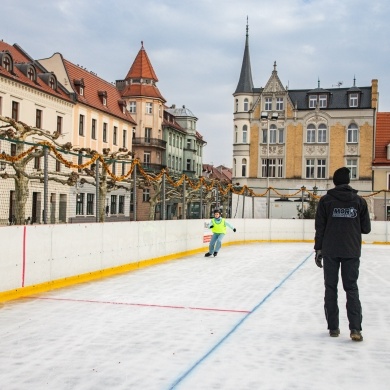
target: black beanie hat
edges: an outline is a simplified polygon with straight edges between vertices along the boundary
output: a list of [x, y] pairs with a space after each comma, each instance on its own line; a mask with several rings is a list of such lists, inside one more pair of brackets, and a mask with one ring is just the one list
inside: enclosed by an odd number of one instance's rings
[[333, 177], [333, 181], [335, 185], [349, 184], [350, 182], [350, 171], [348, 168], [344, 167], [337, 169], [334, 173]]

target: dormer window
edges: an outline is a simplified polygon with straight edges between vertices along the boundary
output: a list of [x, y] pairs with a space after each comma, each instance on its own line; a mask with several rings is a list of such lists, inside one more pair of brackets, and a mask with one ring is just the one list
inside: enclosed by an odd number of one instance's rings
[[98, 91], [98, 94], [100, 98], [103, 105], [106, 106], [107, 106], [107, 91]]
[[321, 108], [326, 108], [328, 104], [327, 103], [328, 98], [326, 94], [320, 94], [318, 95], [309, 95], [309, 108], [316, 108], [318, 103], [318, 106]]
[[0, 64], [3, 68], [9, 72], [12, 72], [13, 70], [13, 60], [9, 52], [3, 52], [1, 53], [0, 54]]
[[84, 96], [84, 89], [85, 87], [84, 80], [83, 78], [81, 79], [76, 79], [74, 80], [74, 84], [78, 93], [80, 96]]
[[28, 79], [34, 82], [36, 82], [36, 77], [37, 75], [35, 67], [30, 63], [17, 63], [16, 66]]
[[37, 75], [42, 79], [42, 80], [44, 83], [48, 85], [51, 89], [56, 90], [57, 88], [57, 80], [55, 75], [53, 75], [55, 74], [51, 72], [49, 73], [41, 73]]
[[126, 101], [120, 100], [119, 99], [118, 103], [123, 114], [127, 113], [126, 112]]
[[349, 96], [349, 107], [358, 107], [359, 95], [358, 93], [350, 93]]

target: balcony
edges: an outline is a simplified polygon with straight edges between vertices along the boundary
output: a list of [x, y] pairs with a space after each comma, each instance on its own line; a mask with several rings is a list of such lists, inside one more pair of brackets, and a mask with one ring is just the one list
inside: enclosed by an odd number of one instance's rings
[[166, 165], [150, 163], [141, 162], [141, 164], [142, 168], [146, 171], [158, 173], [159, 172], [164, 168], [166, 168]]
[[162, 149], [166, 149], [166, 141], [165, 141], [161, 139], [152, 138], [140, 137], [133, 137], [132, 140], [132, 145], [135, 146], [150, 146]]

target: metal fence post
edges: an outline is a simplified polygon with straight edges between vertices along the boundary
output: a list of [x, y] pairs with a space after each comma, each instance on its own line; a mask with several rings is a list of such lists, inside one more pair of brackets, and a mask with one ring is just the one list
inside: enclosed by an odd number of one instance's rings
[[137, 221], [137, 185], [136, 187], [137, 179], [137, 166], [135, 163], [133, 170], [133, 207], [134, 221]]
[[166, 210], [165, 187], [165, 171], [163, 172], [162, 181], [162, 220], [166, 220]]
[[95, 175], [96, 187], [95, 192], [96, 190], [96, 203], [95, 207], [96, 211], [96, 222], [99, 222], [100, 220], [100, 179], [99, 164], [99, 160], [96, 160], [95, 171]]
[[43, 216], [43, 220], [44, 224], [47, 224], [47, 220], [48, 200], [48, 148], [47, 146], [43, 146], [44, 156], [44, 203]]
[[184, 177], [183, 184], [183, 219], [186, 219], [186, 195], [185, 197], [186, 185], [185, 179]]

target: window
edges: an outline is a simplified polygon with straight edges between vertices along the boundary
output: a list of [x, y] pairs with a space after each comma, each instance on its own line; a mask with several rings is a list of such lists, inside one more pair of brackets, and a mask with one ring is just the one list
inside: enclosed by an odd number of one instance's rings
[[244, 111], [248, 111], [249, 109], [249, 103], [247, 98], [245, 98], [244, 101]]
[[105, 106], [107, 106], [107, 100], [106, 96], [103, 96], [102, 99], [102, 104]]
[[315, 95], [310, 95], [309, 98], [309, 108], [316, 108], [317, 102], [317, 96]]
[[267, 111], [271, 111], [272, 109], [272, 98], [268, 97], [269, 98], [265, 98], [265, 110]]
[[[145, 142], [149, 143], [151, 142], [151, 138], [152, 130], [151, 128], [145, 128]], [[173, 142], [173, 146], [175, 143], [175, 139]]]
[[91, 130], [91, 137], [92, 139], [96, 139], [96, 119], [92, 119]]
[[316, 129], [314, 124], [309, 124], [307, 127], [307, 131], [306, 142], [309, 143], [314, 143], [316, 138], [315, 136], [316, 134]]
[[17, 151], [16, 145], [15, 143], [11, 143], [11, 156], [16, 156], [16, 149]]
[[143, 160], [145, 165], [147, 165], [151, 163], [151, 153], [149, 152], [144, 152]]
[[277, 111], [281, 111], [284, 110], [284, 102], [283, 97], [277, 97], [276, 100], [276, 109]]
[[314, 178], [315, 170], [315, 159], [306, 159], [306, 178], [311, 179], [309, 178]]
[[143, 202], [148, 202], [150, 198], [150, 190], [145, 188], [144, 190], [143, 188], [143, 194], [142, 198]]
[[327, 95], [319, 95], [319, 107], [322, 108], [326, 108], [327, 106]]
[[110, 214], [112, 215], [117, 214], [117, 195], [111, 195], [111, 201]]
[[62, 165], [60, 161], [56, 160], [55, 165], [55, 171], [57, 172], [61, 172], [61, 167]]
[[186, 170], [189, 171], [191, 170], [191, 161], [192, 160], [188, 159], [186, 161]]
[[358, 94], [356, 93], [350, 93], [349, 96], [349, 107], [358, 107]]
[[318, 159], [317, 162], [317, 178], [325, 179], [326, 177], [326, 160], [324, 159]]
[[358, 128], [356, 124], [353, 123], [348, 126], [347, 135], [347, 142], [350, 143], [357, 143], [358, 141]]
[[78, 193], [76, 196], [76, 215], [84, 215], [84, 198], [85, 194], [83, 193]]
[[355, 179], [355, 181], [358, 177], [357, 172], [357, 159], [347, 159], [346, 162], [346, 166], [350, 171], [350, 179]]
[[146, 103], [146, 113], [148, 114], [152, 114], [152, 103]]
[[49, 80], [48, 86], [49, 85], [51, 89], [55, 90], [56, 88], [56, 81], [54, 77], [50, 77]]
[[270, 136], [269, 142], [270, 144], [274, 144], [276, 143], [277, 135], [277, 130], [276, 125], [271, 124], [270, 129], [269, 128]]
[[238, 141], [238, 135], [237, 126], [235, 126], [235, 143], [239, 142]]
[[304, 176], [308, 179], [325, 179], [326, 177], [326, 160], [324, 159], [306, 159], [306, 176]]
[[122, 143], [123, 141], [123, 146], [124, 148], [128, 146], [126, 146], [127, 144], [127, 130], [123, 129], [123, 135], [122, 139], [123, 137]]
[[238, 112], [238, 99], [236, 99], [235, 104], [235, 112]]
[[248, 142], [247, 139], [247, 125], [244, 125], [243, 128], [242, 141], [243, 143], [247, 143]]
[[284, 128], [279, 128], [278, 131], [278, 142], [279, 144], [283, 144], [284, 142]]
[[189, 138], [187, 141], [187, 149], [191, 149], [191, 141]]
[[242, 160], [242, 175], [240, 176], [245, 177], [246, 177], [246, 175], [247, 161], [244, 157]]
[[82, 97], [84, 94], [84, 87], [80, 85], [79, 88], [79, 93]]
[[327, 126], [324, 124], [320, 124], [318, 127], [318, 143], [326, 143], [327, 141]]
[[12, 61], [8, 55], [4, 55], [3, 63], [2, 64], [3, 68], [9, 72], [11, 72], [13, 67]]
[[84, 134], [84, 115], [80, 114], [79, 119], [79, 135], [83, 136]]
[[283, 177], [283, 159], [276, 159], [274, 158], [268, 159], [264, 158], [266, 159], [262, 159], [262, 171], [261, 173], [262, 177]]
[[267, 134], [268, 130], [267, 129], [263, 129], [262, 132], [262, 143], [265, 143], [263, 144], [267, 143]]
[[42, 110], [38, 109], [36, 109], [36, 128], [37, 128], [41, 129], [42, 127]]
[[131, 101], [130, 103], [129, 101], [129, 112], [132, 113], [136, 113], [136, 103], [135, 101]]
[[121, 195], [119, 195], [119, 196], [118, 213], [120, 214], [124, 214], [124, 208], [125, 200], [125, 196]]
[[107, 142], [107, 123], [104, 122], [103, 125], [103, 142]]
[[94, 194], [92, 193], [88, 193], [87, 196], [87, 215], [93, 215], [94, 213]]
[[12, 101], [12, 119], [15, 119], [13, 120], [18, 121], [19, 119], [19, 103], [14, 101]]
[[34, 160], [34, 169], [39, 170], [41, 169], [41, 158], [39, 157], [35, 157]]
[[113, 132], [113, 144], [116, 145], [117, 145], [117, 129], [119, 129], [115, 126], [114, 125]]
[[28, 69], [27, 74], [27, 78], [28, 76], [29, 80], [34, 81], [36, 77], [34, 68], [31, 65]]
[[58, 135], [62, 134], [62, 128], [63, 118], [61, 116], [57, 116], [57, 134], [60, 134]]

